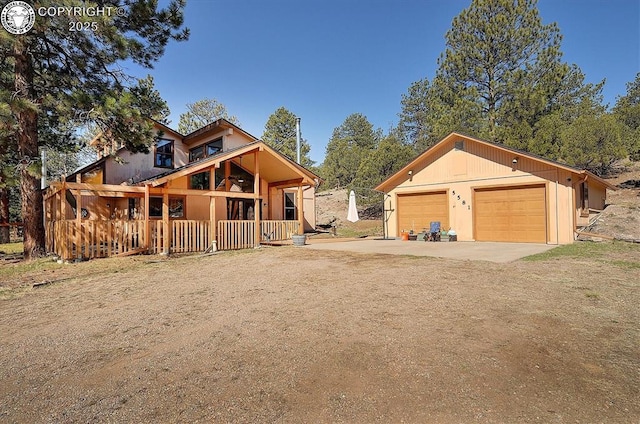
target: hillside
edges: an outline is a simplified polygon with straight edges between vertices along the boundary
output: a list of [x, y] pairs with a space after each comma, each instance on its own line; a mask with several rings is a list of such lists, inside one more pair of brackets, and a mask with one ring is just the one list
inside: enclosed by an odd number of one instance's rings
[[615, 191], [609, 190], [607, 196], [607, 201], [608, 205], [591, 226], [587, 230], [590, 232], [605, 235], [619, 239], [640, 241], [640, 162], [637, 162], [624, 171], [613, 177], [607, 180], [613, 185], [619, 188]]
[[349, 193], [346, 189], [339, 189], [319, 192], [316, 198], [316, 221], [319, 227], [330, 225], [334, 225], [338, 236], [345, 237], [382, 236], [383, 234], [381, 218], [365, 219], [364, 211], [356, 201], [361, 219], [355, 223], [347, 221]]

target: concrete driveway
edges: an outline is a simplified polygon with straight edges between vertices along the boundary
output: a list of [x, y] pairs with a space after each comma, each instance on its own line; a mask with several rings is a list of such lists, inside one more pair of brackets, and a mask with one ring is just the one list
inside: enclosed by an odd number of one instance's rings
[[338, 241], [334, 239], [315, 240], [311, 239], [304, 248], [318, 250], [326, 250], [401, 255], [427, 256], [465, 260], [481, 260], [502, 263], [514, 261], [523, 257], [546, 251], [558, 246], [553, 245], [524, 243], [476, 242], [439, 242], [407, 241], [383, 239], [358, 239], [346, 241]]

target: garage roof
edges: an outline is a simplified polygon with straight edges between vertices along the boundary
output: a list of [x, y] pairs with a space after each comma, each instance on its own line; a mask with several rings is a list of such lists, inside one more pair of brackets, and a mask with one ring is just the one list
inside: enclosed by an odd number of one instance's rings
[[583, 176], [588, 176], [589, 179], [598, 181], [608, 189], [616, 190], [617, 188], [598, 176], [586, 170], [581, 170], [531, 153], [516, 149], [500, 144], [476, 138], [455, 132], [452, 132], [439, 142], [429, 148], [397, 172], [378, 185], [375, 190], [383, 192], [388, 192], [407, 178], [407, 172], [428, 159], [448, 143], [454, 140], [464, 139], [473, 142], [481, 144], [500, 150], [513, 153], [537, 161]]

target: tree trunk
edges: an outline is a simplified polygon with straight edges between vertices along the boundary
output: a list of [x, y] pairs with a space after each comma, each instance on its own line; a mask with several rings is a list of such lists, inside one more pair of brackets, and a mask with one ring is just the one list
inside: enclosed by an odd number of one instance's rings
[[25, 40], [21, 38], [15, 43], [15, 93], [21, 98], [33, 104], [27, 106], [21, 105], [16, 114], [18, 128], [17, 133], [18, 151], [20, 163], [20, 189], [22, 204], [22, 216], [24, 232], [24, 258], [28, 260], [43, 256], [45, 249], [45, 236], [43, 220], [43, 198], [37, 173], [39, 169], [37, 165], [39, 159], [37, 126], [38, 118], [33, 92], [33, 64], [24, 44]]
[[8, 189], [4, 188], [0, 188], [0, 244], [9, 243], [10, 241], [10, 228], [8, 224], [10, 220], [9, 209], [9, 193]]

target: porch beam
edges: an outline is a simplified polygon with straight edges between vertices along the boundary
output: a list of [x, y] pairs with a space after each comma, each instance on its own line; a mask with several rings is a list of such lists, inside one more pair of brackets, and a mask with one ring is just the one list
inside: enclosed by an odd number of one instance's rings
[[99, 190], [108, 191], [130, 193], [137, 193], [144, 194], [145, 188], [141, 186], [130, 186], [107, 184], [99, 184], [79, 183], [66, 183], [66, 188], [74, 190], [99, 191]]
[[150, 193], [153, 197], [154, 195], [158, 196], [166, 193], [172, 195], [187, 195], [209, 197], [226, 197], [231, 198], [254, 199], [255, 195], [254, 193], [234, 192], [213, 191], [195, 190], [191, 189], [169, 188], [150, 188]]
[[298, 186], [303, 183], [303, 178], [296, 178], [298, 179], [293, 179], [269, 183], [269, 188], [284, 188]]
[[145, 193], [116, 192], [112, 191], [92, 190], [81, 190], [83, 193], [83, 195], [90, 195], [102, 197], [124, 198], [144, 197]]

